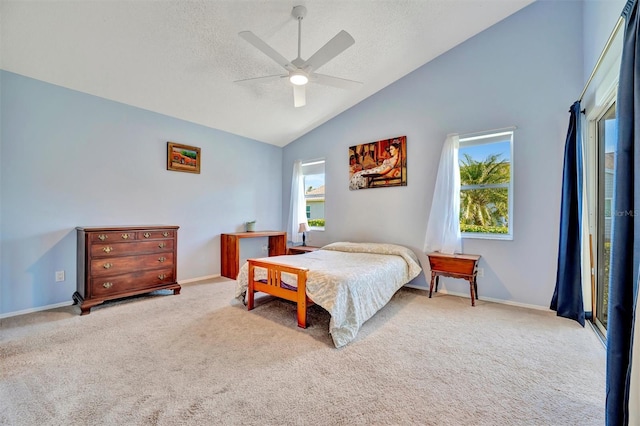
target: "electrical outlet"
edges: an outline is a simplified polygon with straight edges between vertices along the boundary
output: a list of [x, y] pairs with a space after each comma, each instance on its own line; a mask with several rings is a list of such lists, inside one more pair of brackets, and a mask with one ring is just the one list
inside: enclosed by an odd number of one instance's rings
[[57, 282], [61, 282], [65, 280], [65, 274], [64, 270], [62, 271], [56, 271], [55, 274], [55, 281]]
[[477, 277], [484, 277], [484, 269], [482, 268], [477, 268]]
[[262, 246], [262, 252], [266, 253], [268, 250], [268, 245], [266, 244]]

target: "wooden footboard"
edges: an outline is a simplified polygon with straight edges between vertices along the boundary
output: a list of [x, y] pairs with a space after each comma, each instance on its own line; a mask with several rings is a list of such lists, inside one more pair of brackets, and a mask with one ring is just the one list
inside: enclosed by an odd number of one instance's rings
[[[313, 303], [306, 295], [306, 284], [308, 268], [296, 267], [267, 261], [248, 259], [248, 281], [247, 304], [248, 311], [254, 309], [254, 293], [258, 291], [297, 303], [297, 316], [298, 326], [302, 328], [306, 328], [307, 306]], [[290, 289], [283, 287], [282, 274], [287, 273], [296, 275], [297, 279], [297, 289]], [[255, 268], [263, 268], [267, 270], [267, 277], [266, 281], [255, 279]]]

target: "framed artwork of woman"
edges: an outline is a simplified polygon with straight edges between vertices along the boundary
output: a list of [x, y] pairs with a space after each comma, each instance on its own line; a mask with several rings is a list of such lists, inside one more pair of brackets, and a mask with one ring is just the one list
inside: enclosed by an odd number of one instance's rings
[[406, 136], [392, 138], [349, 147], [349, 190], [395, 186], [407, 186], [407, 169]]

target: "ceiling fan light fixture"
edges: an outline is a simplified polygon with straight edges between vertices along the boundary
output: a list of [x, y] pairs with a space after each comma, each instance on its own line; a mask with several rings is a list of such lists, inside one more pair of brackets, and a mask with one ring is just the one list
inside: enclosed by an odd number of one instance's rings
[[294, 72], [290, 75], [289, 79], [291, 83], [298, 86], [302, 86], [307, 84], [309, 80], [308, 76], [303, 72], [299, 71], [298, 72]]
[[326, 85], [341, 88], [348, 88], [354, 84], [362, 84], [358, 82], [331, 76], [316, 73], [315, 71], [340, 54], [356, 42], [353, 37], [343, 29], [306, 60], [301, 58], [301, 23], [307, 12], [306, 7], [299, 5], [293, 8], [292, 15], [298, 22], [298, 56], [290, 61], [275, 50], [251, 31], [242, 31], [237, 34], [285, 69], [286, 73], [275, 75], [236, 80], [238, 82], [253, 80], [267, 80], [288, 78], [292, 86], [294, 95], [294, 107], [301, 107], [306, 105], [306, 84], [312, 81], [316, 84]]

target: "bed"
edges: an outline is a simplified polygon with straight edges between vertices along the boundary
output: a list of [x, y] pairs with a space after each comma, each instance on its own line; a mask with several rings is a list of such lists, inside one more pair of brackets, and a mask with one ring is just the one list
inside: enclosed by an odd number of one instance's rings
[[236, 297], [251, 310], [254, 306], [254, 292], [261, 292], [295, 302], [297, 306], [298, 327], [306, 328], [306, 310], [309, 305], [315, 303], [330, 313], [329, 331], [336, 347], [342, 347], [354, 339], [362, 324], [388, 303], [398, 289], [420, 274], [422, 270], [414, 251], [396, 244], [338, 242], [327, 245], [316, 251], [300, 255], [286, 255], [248, 260], [241, 268], [237, 278]]

